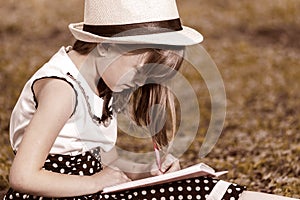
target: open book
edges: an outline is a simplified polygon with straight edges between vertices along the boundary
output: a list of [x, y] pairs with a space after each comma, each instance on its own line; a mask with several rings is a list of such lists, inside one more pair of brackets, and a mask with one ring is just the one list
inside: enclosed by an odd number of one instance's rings
[[108, 193], [121, 191], [136, 188], [148, 186], [176, 181], [191, 178], [202, 176], [212, 176], [217, 177], [221, 175], [225, 174], [229, 171], [225, 171], [215, 172], [215, 170], [207, 165], [203, 163], [201, 163], [182, 169], [178, 171], [168, 173], [157, 176], [141, 179], [112, 186], [104, 188], [102, 193]]

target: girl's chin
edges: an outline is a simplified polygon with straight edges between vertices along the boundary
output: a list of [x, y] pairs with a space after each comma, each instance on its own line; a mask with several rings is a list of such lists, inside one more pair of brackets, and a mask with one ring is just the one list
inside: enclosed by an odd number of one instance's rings
[[129, 87], [124, 88], [126, 87], [115, 87], [111, 89], [113, 92], [121, 92], [127, 89], [129, 89]]
[[120, 86], [116, 86], [110, 89], [114, 92], [121, 92], [128, 89], [133, 88], [128, 85], [118, 85]]

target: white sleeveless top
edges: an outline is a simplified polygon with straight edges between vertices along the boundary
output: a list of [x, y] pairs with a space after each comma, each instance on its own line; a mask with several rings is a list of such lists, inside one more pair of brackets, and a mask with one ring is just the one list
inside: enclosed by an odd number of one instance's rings
[[90, 115], [102, 116], [102, 112], [103, 100], [93, 92], [85, 80], [81, 75], [76, 67], [68, 56], [64, 47], [62, 47], [54, 56], [31, 77], [25, 85], [15, 106], [12, 113], [10, 123], [10, 140], [13, 150], [17, 151], [23, 137], [25, 130], [36, 110], [36, 102], [32, 87], [35, 81], [44, 78], [50, 78], [48, 77], [58, 78], [67, 81], [73, 88], [76, 94], [76, 105], [73, 113], [58, 135], [50, 151], [51, 154], [59, 154], [76, 155], [96, 147], [101, 147], [102, 150], [107, 151], [111, 150], [116, 143], [117, 133], [117, 123], [114, 115], [110, 125], [106, 127], [93, 121], [92, 116]]

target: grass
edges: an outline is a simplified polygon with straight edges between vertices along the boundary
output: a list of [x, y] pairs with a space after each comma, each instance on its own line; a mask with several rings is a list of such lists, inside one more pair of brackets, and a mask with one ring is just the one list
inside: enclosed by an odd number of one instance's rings
[[[299, 0], [258, 0], [248, 1], [244, 0], [236, 1], [231, 0], [225, 1], [216, 0], [206, 1], [187, 1], [179, 0], [178, 4], [182, 20], [185, 24], [193, 27], [202, 32], [205, 38], [203, 45], [216, 63], [223, 78], [227, 96], [227, 113], [224, 129], [219, 141], [210, 154], [201, 160], [197, 155], [202, 141], [201, 132], [205, 132], [209, 119], [209, 97], [205, 91], [201, 97], [202, 116], [204, 121], [197, 137], [186, 153], [180, 158], [184, 167], [196, 162], [203, 161], [220, 170], [229, 169], [229, 174], [222, 179], [246, 185], [251, 190], [273, 193], [292, 197], [300, 198], [300, 133], [300, 103], [299, 82], [300, 78], [299, 57], [300, 49], [299, 36], [300, 18], [298, 14], [300, 4]], [[6, 190], [8, 186], [8, 173], [13, 157], [9, 143], [8, 132], [10, 113], [25, 82], [36, 69], [40, 66], [62, 45], [71, 45], [73, 40], [67, 29], [68, 23], [81, 21], [83, 5], [81, 0], [63, 1], [54, 0], [50, 1], [32, 0], [27, 1], [1, 0], [0, 13], [0, 35], [1, 39], [0, 54], [0, 89], [2, 93], [0, 97], [0, 190]], [[132, 140], [124, 138], [118, 145], [130, 148]], [[135, 151], [142, 151], [144, 146], [140, 145]], [[206, 90], [204, 85], [201, 90]]]

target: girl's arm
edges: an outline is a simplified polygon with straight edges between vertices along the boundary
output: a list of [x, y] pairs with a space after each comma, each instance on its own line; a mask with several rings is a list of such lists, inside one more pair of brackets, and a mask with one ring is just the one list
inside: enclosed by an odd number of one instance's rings
[[113, 167], [114, 165], [117, 169], [121, 169], [130, 179], [135, 180], [148, 177], [160, 175], [164, 173], [174, 172], [175, 171], [180, 170], [180, 165], [179, 160], [169, 153], [162, 162], [160, 171], [158, 168], [157, 163], [141, 164], [143, 163], [136, 163], [132, 161], [123, 159], [119, 157], [117, 152], [115, 148], [110, 151], [111, 152], [103, 153], [101, 158], [103, 164], [109, 165]]
[[58, 134], [73, 112], [75, 104], [75, 94], [72, 88], [64, 81], [57, 79], [43, 79], [35, 82], [34, 89], [38, 103], [38, 108], [26, 130], [11, 168], [10, 175], [10, 181], [11, 187], [17, 191], [40, 196], [56, 197], [75, 196], [94, 193], [100, 191], [104, 187], [112, 184], [124, 182], [129, 180], [124, 174], [119, 171], [108, 168], [92, 176], [86, 176], [68, 175], [51, 172], [43, 169], [42, 168], [52, 146]]

